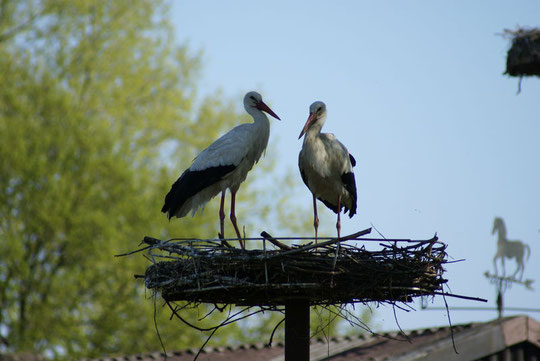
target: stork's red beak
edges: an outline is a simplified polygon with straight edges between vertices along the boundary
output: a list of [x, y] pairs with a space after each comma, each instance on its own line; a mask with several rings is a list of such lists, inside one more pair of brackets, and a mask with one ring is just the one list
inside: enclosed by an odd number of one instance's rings
[[256, 108], [269, 114], [275, 118], [279, 120], [281, 120], [263, 101], [261, 101], [257, 103]]
[[314, 122], [316, 121], [317, 117], [315, 113], [310, 113], [310, 114], [300, 134], [298, 139], [300, 139]]

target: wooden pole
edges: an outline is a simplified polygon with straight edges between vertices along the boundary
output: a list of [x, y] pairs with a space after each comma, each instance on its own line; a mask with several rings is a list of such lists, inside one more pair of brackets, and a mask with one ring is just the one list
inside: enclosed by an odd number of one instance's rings
[[291, 300], [285, 304], [285, 361], [309, 361], [310, 342], [310, 326], [309, 311], [310, 307], [309, 300], [303, 299]]

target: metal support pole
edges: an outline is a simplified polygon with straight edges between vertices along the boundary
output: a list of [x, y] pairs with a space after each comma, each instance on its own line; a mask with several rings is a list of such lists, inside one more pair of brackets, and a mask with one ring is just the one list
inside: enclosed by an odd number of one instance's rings
[[308, 300], [301, 299], [299, 300], [290, 300], [285, 305], [285, 361], [309, 361], [310, 339], [310, 326], [309, 311], [310, 305]]
[[504, 308], [503, 301], [503, 280], [501, 279], [500, 278], [497, 290], [497, 297], [496, 301], [498, 313], [498, 318], [501, 319], [503, 314], [503, 306]]

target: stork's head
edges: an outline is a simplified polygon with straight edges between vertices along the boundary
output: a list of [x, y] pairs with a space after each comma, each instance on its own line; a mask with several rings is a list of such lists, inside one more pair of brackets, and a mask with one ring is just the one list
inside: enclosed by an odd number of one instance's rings
[[309, 116], [299, 136], [299, 139], [306, 133], [309, 128], [316, 124], [317, 124], [320, 130], [325, 121], [327, 112], [325, 103], [321, 101], [317, 101], [312, 103], [309, 110], [310, 112]]
[[257, 109], [265, 112], [277, 119], [280, 120], [280, 118], [264, 103], [260, 94], [254, 91], [250, 91], [245, 95], [244, 100], [244, 106], [247, 112], [250, 113], [252, 109]]

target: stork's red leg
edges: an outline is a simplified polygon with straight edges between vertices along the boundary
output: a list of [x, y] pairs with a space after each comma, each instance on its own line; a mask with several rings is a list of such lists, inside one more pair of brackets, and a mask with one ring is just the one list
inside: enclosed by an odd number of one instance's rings
[[337, 216], [337, 221], [336, 225], [338, 238], [340, 238], [341, 224], [340, 218], [341, 204], [340, 205], [341, 199], [341, 195], [338, 196], [337, 205], [337, 211], [338, 209]]
[[231, 204], [230, 219], [232, 223], [236, 233], [239, 240], [240, 245], [242, 249], [245, 249], [245, 244], [243, 240], [236, 222], [235, 209], [235, 201], [236, 191], [231, 191]]
[[225, 216], [224, 209], [225, 191], [222, 191], [220, 207], [219, 211], [220, 225], [220, 236], [223, 238], [225, 238], [224, 233], [224, 222]]
[[319, 220], [317, 212], [317, 208], [316, 199], [315, 195], [313, 195], [313, 202], [314, 216], [314, 220], [315, 238], [315, 242], [317, 245], [318, 237], [318, 230]]

